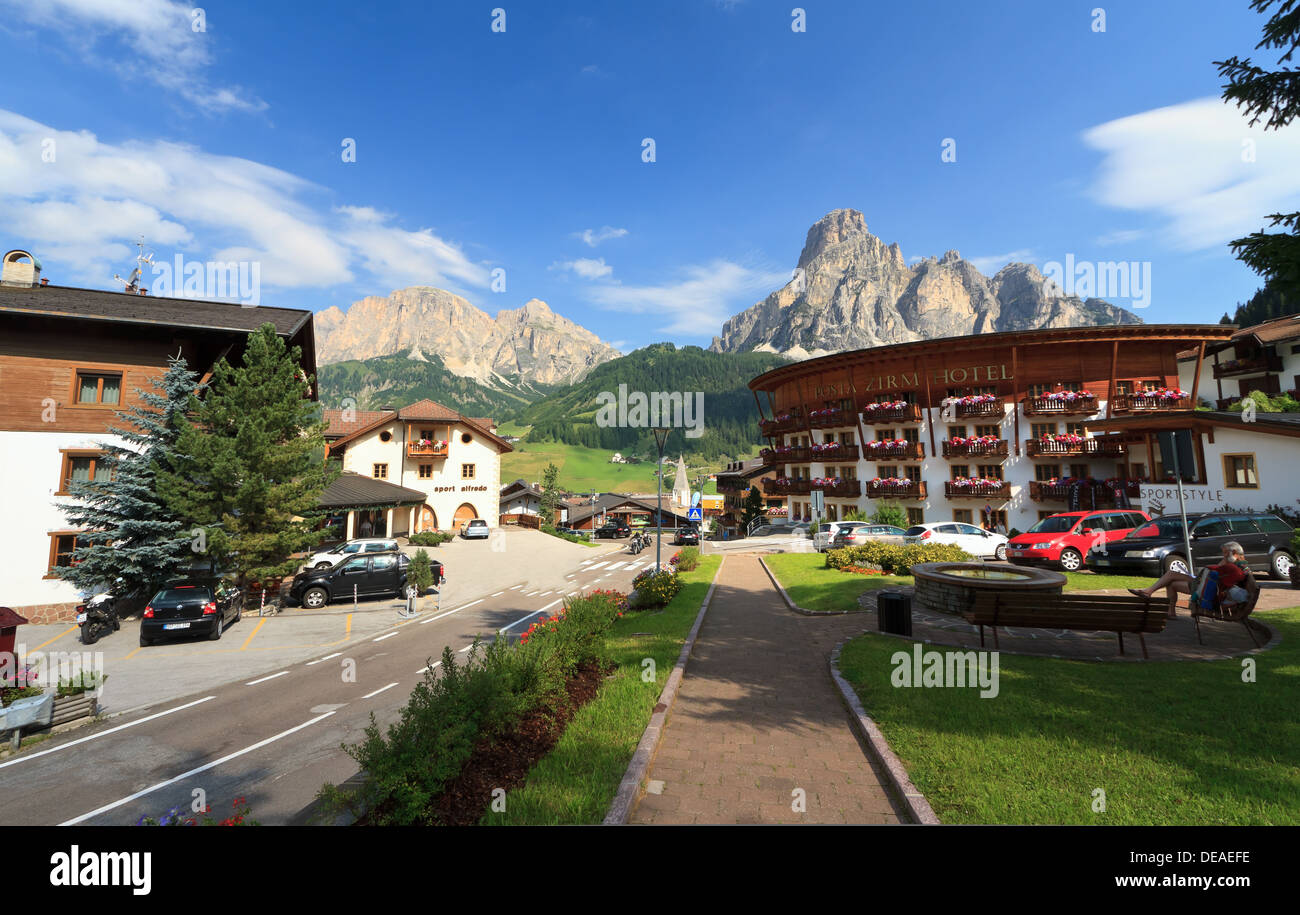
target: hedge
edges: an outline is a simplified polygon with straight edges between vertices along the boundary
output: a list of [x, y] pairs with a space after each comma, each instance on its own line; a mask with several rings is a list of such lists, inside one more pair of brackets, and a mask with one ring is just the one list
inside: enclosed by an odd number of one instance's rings
[[889, 574], [909, 574], [912, 565], [925, 562], [958, 561], [970, 561], [973, 557], [956, 545], [942, 544], [899, 544], [884, 542], [870, 542], [864, 545], [831, 550], [826, 553], [825, 567], [837, 570], [849, 565], [863, 566], [868, 565], [877, 566]]

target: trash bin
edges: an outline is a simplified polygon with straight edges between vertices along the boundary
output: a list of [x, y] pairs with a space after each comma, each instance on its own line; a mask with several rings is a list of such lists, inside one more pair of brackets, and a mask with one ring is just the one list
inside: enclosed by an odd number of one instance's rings
[[912, 636], [911, 595], [895, 591], [882, 591], [877, 598], [878, 631], [908, 636]]

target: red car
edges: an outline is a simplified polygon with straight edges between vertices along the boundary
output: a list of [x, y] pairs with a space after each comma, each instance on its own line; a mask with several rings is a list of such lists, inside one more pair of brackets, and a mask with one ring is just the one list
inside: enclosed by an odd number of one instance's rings
[[1150, 521], [1148, 514], [1136, 510], [1117, 509], [1072, 512], [1057, 514], [1041, 520], [1027, 532], [1013, 537], [1007, 545], [1006, 557], [1009, 562], [1019, 565], [1054, 565], [1068, 572], [1078, 571], [1084, 568], [1086, 555], [1093, 548], [1126, 536], [1132, 529]]

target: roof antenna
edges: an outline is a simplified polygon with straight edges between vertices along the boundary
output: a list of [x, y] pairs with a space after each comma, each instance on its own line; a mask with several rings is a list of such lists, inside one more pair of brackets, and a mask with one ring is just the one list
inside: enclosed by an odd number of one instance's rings
[[140, 280], [142, 276], [142, 269], [144, 265], [153, 265], [154, 251], [145, 256], [143, 236], [136, 242], [138, 253], [136, 259], [137, 265], [126, 280], [119, 275], [114, 273], [114, 279], [123, 284], [125, 293], [140, 294]]

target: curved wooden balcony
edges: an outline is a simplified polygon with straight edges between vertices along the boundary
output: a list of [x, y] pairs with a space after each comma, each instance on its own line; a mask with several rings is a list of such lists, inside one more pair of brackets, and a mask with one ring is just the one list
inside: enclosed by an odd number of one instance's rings
[[809, 412], [808, 417], [811, 428], [820, 429], [855, 425], [856, 417], [854, 412], [842, 409], [834, 409], [832, 410], [815, 410]]
[[952, 480], [945, 482], [945, 496], [950, 499], [969, 498], [988, 498], [1006, 500], [1011, 499], [1011, 483], [1007, 481], [981, 481], [962, 484]]
[[974, 403], [953, 403], [953, 412], [956, 417], [961, 418], [995, 417], [1002, 418], [1005, 413], [1003, 400], [999, 398], [993, 401]]
[[893, 443], [876, 447], [876, 443], [867, 443], [862, 447], [867, 461], [898, 460], [922, 460], [924, 456], [924, 446], [919, 442], [911, 442]]
[[868, 482], [867, 487], [867, 497], [873, 499], [892, 499], [915, 500], [926, 499], [926, 481], [914, 481], [910, 480], [905, 484], [891, 484]]
[[835, 483], [824, 483], [812, 482], [812, 489], [822, 491], [826, 497], [849, 498], [858, 498], [862, 492], [861, 480], [851, 479], [853, 480], [841, 480]]
[[1169, 398], [1147, 395], [1139, 393], [1119, 393], [1115, 395], [1111, 405], [1111, 410], [1116, 413], [1163, 412], [1192, 409], [1191, 397]]
[[873, 409], [862, 409], [862, 420], [864, 424], [909, 423], [921, 423], [922, 415], [921, 407], [917, 404], [911, 403], [906, 403], [900, 406], [884, 407], [877, 407]]
[[1026, 416], [1045, 416], [1091, 414], [1098, 412], [1098, 401], [1095, 395], [1089, 394], [1068, 399], [1060, 396], [1045, 395], [1040, 397], [1026, 398], [1022, 401]]
[[942, 452], [944, 457], [972, 457], [991, 456], [1006, 457], [1009, 452], [1009, 443], [1005, 440], [987, 443], [953, 443], [950, 439], [942, 442]]

